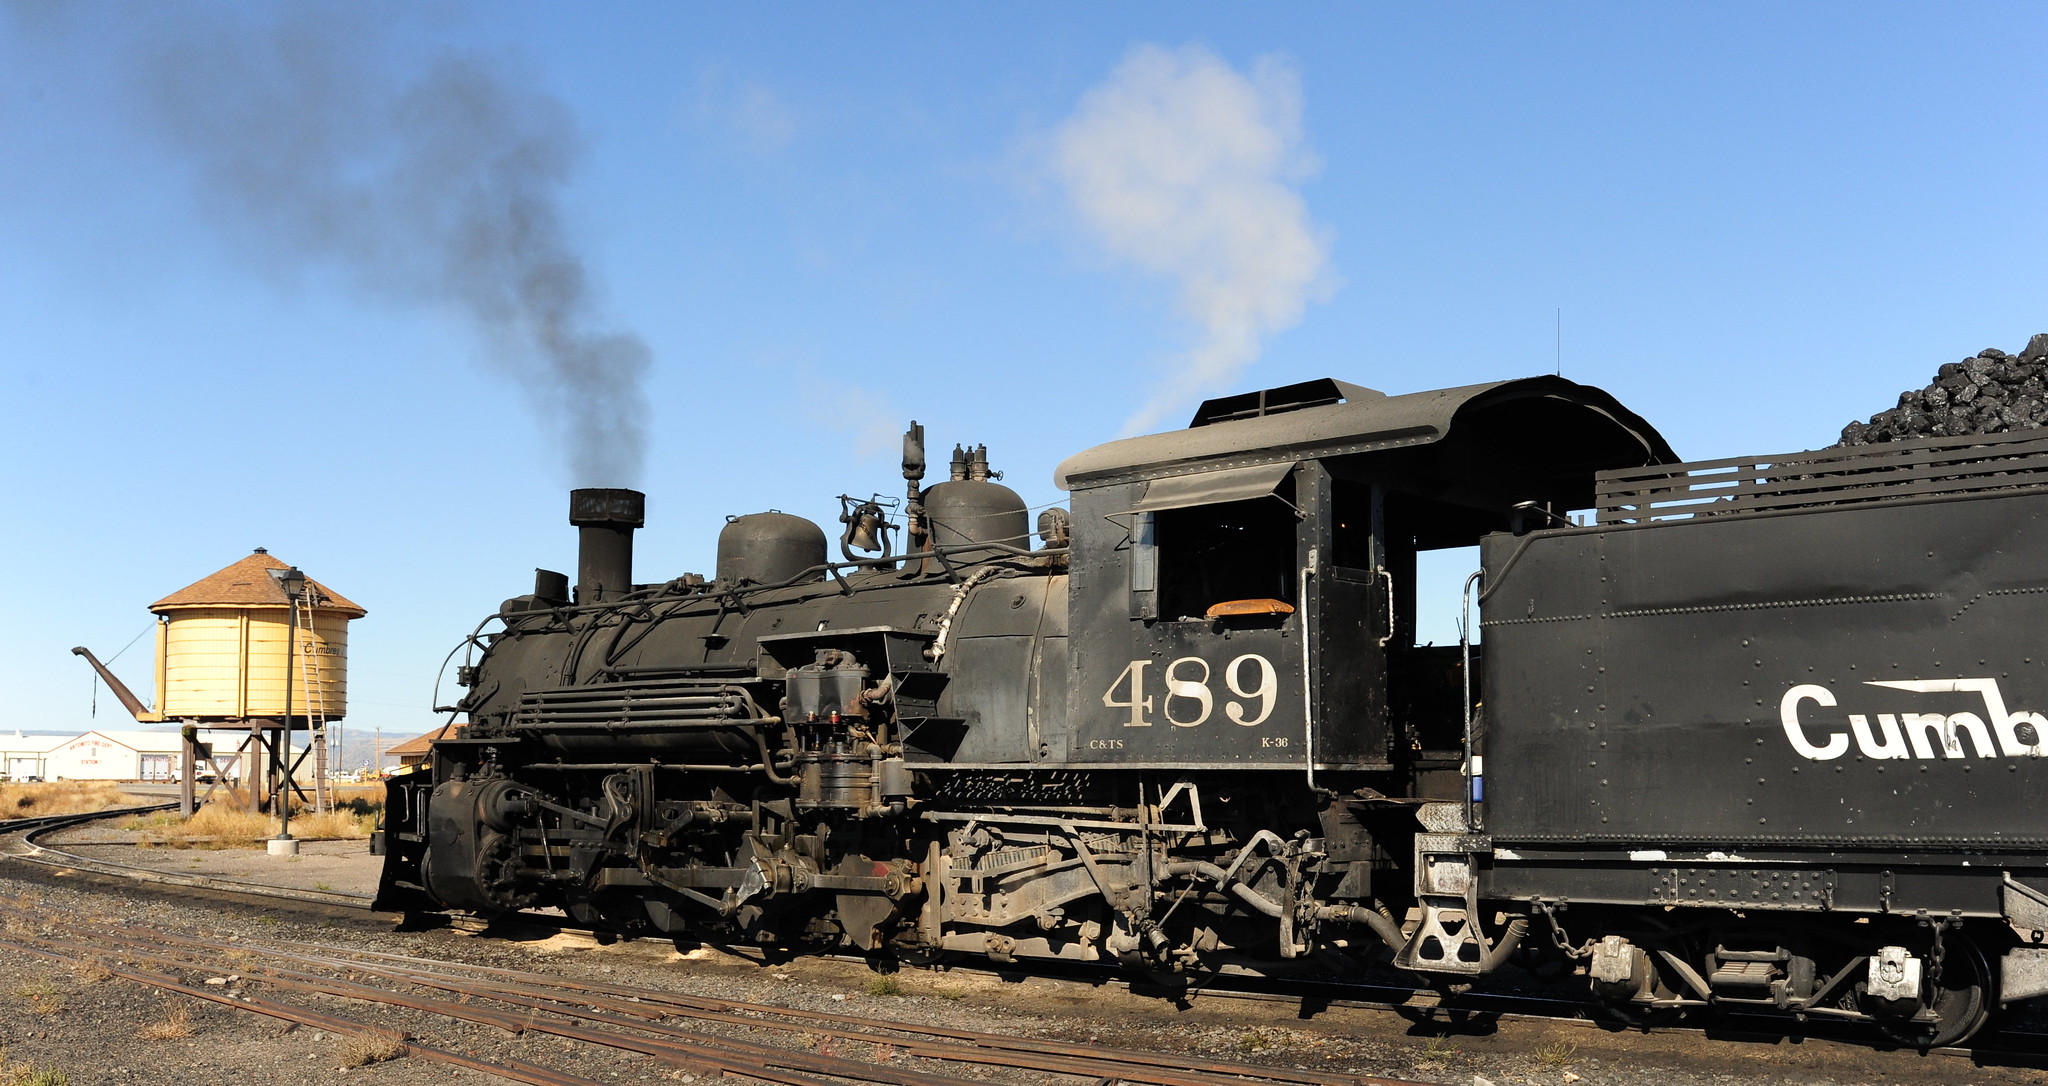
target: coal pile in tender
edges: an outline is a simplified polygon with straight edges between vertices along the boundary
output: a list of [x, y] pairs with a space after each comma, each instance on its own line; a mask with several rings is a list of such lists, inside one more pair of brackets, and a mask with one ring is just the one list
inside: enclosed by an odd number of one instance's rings
[[1934, 382], [1922, 389], [1902, 393], [1896, 407], [1876, 414], [1866, 422], [1852, 422], [1843, 429], [1839, 446], [1860, 445], [1918, 438], [1993, 434], [2048, 426], [2048, 333], [2036, 334], [2016, 357], [1993, 347], [1960, 362], [1940, 366]]

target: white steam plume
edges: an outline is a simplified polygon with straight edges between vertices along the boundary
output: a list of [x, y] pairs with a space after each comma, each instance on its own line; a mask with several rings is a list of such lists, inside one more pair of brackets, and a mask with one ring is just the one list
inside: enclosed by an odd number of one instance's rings
[[1224, 385], [1259, 356], [1265, 338], [1298, 324], [1308, 302], [1324, 297], [1333, 284], [1328, 259], [1329, 231], [1311, 220], [1297, 185], [1314, 171], [1315, 161], [1302, 142], [1300, 81], [1292, 69], [1276, 58], [1261, 58], [1247, 77], [1198, 45], [1175, 50], [1143, 44], [1131, 50], [1107, 81], [1092, 89], [1053, 135], [1053, 168], [1076, 212], [1096, 242], [1114, 257], [1176, 282], [1181, 313], [1193, 324], [1197, 339], [1145, 404], [1125, 422], [1124, 433], [1147, 432], [1203, 394]]

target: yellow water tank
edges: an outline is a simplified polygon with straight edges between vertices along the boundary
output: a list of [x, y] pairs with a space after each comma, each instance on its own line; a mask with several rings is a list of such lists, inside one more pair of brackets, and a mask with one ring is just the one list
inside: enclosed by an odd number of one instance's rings
[[153, 715], [167, 720], [277, 718], [284, 716], [289, 655], [291, 716], [340, 719], [346, 712], [347, 624], [367, 611], [309, 577], [305, 582], [306, 601], [298, 609], [298, 646], [288, 654], [293, 613], [286, 591], [272, 572], [290, 568], [260, 548], [255, 553], [153, 604], [150, 609], [162, 618], [157, 629], [157, 701]]

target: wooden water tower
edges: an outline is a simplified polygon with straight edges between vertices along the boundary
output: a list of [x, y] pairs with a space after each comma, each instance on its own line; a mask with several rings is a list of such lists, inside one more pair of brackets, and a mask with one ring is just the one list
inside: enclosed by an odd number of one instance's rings
[[[196, 765], [202, 756], [196, 737], [197, 728], [247, 727], [249, 735], [236, 755], [245, 759], [244, 780], [252, 794], [236, 797], [267, 811], [285, 787], [325, 808], [327, 725], [346, 715], [347, 624], [367, 611], [259, 548], [254, 553], [150, 605], [156, 616], [155, 709], [147, 708], [85, 648], [72, 650], [88, 659], [135, 718], [142, 722], [183, 721], [187, 738], [186, 795], [191, 796]], [[316, 794], [308, 798], [296, 780], [297, 761], [291, 757], [292, 734], [300, 729], [309, 733]]]

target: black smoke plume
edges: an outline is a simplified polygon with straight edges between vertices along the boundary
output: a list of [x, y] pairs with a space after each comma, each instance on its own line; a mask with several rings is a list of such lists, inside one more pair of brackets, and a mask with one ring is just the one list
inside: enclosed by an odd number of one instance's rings
[[138, 73], [155, 126], [197, 171], [205, 205], [240, 248], [283, 273], [331, 266], [366, 291], [414, 303], [451, 307], [475, 323], [491, 362], [515, 376], [544, 419], [561, 432], [577, 484], [622, 485], [639, 481], [647, 409], [641, 384], [651, 356], [640, 337], [599, 328], [592, 285], [564, 221], [563, 196], [582, 149], [572, 114], [512, 58], [474, 51], [434, 50], [399, 35], [403, 10], [307, 5], [230, 9], [184, 6], [144, 34]]

